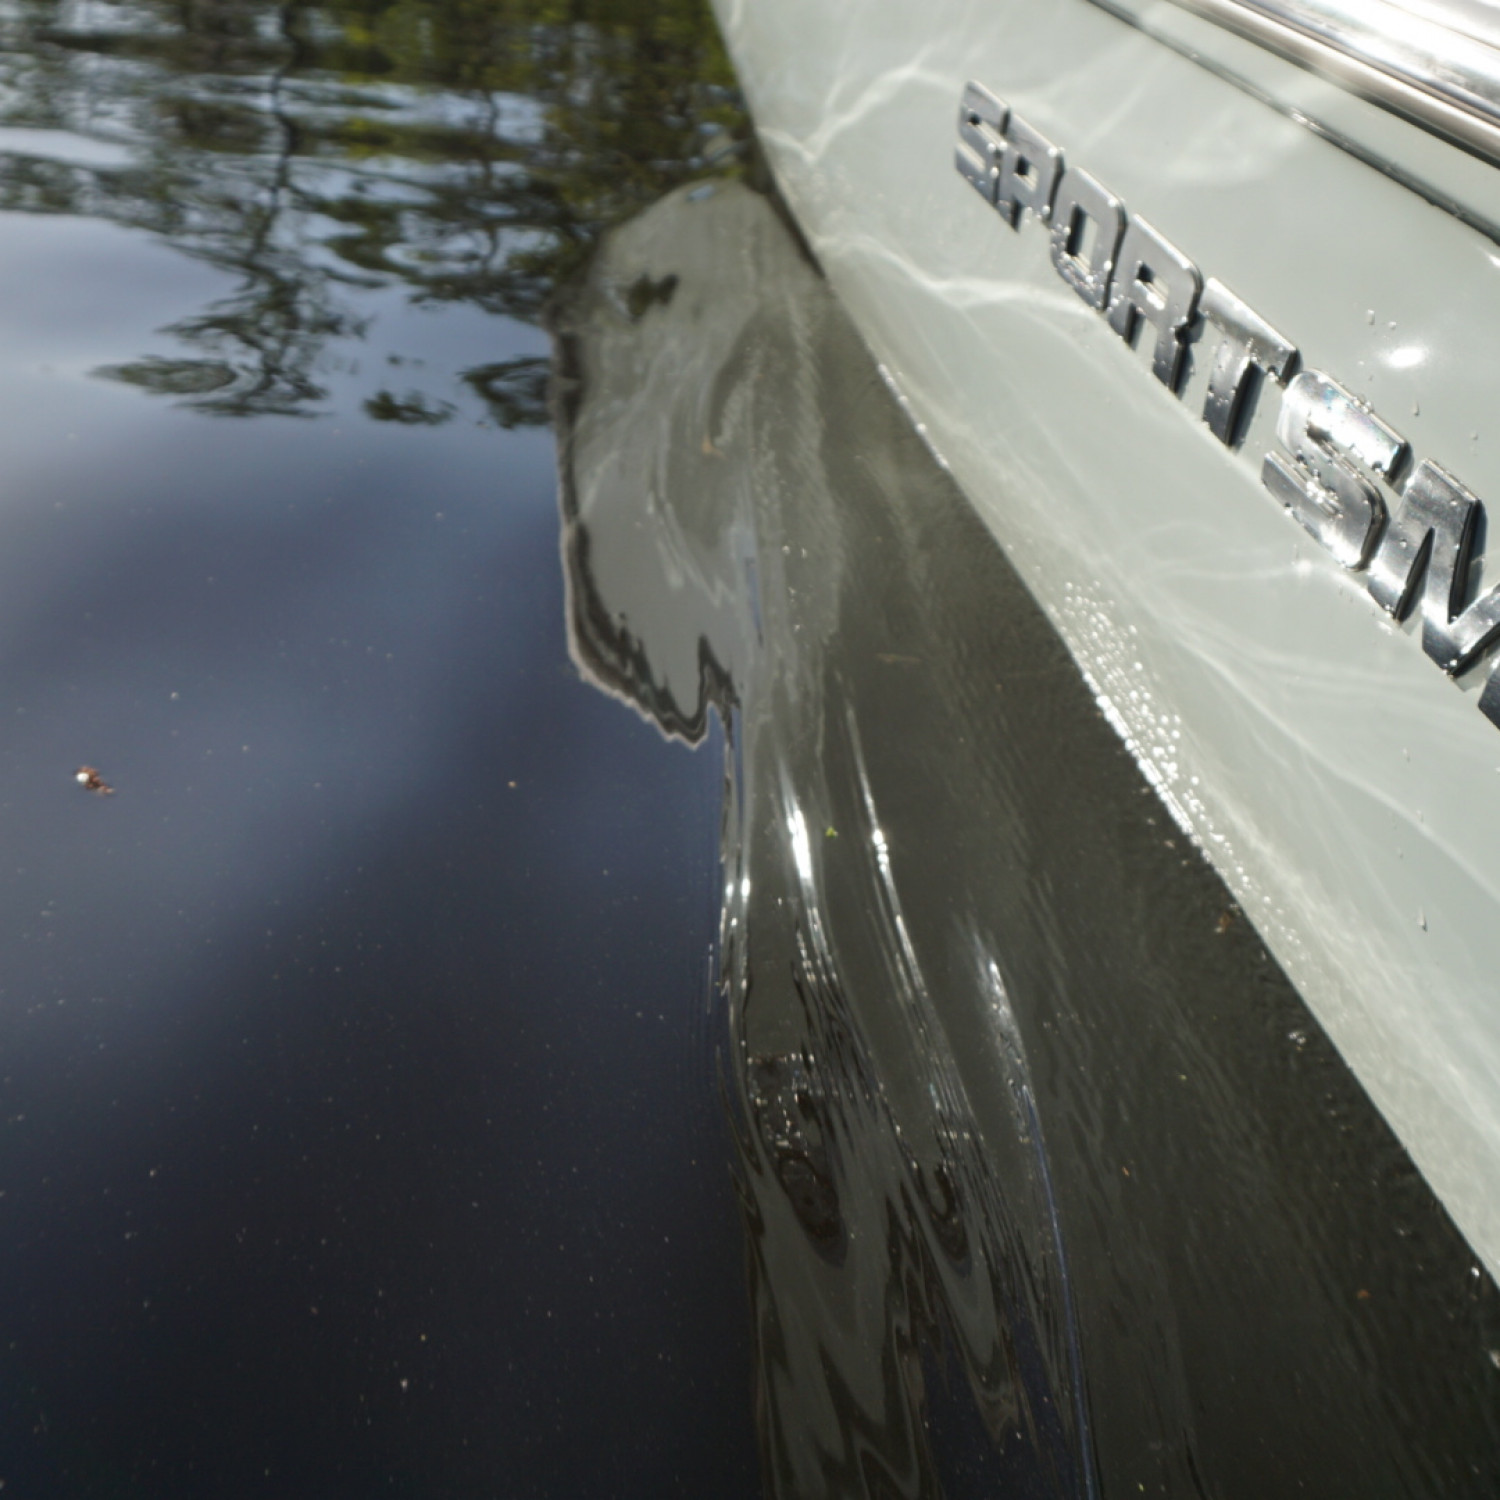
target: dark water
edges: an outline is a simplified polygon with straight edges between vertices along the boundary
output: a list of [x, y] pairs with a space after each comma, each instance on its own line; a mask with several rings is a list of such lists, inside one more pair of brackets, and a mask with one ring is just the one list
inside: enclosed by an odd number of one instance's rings
[[[0, 121], [0, 834], [0, 1480], [9, 1496], [738, 1495], [757, 1491], [742, 1248], [709, 1007], [723, 757], [677, 745], [582, 682], [567, 660], [542, 307], [612, 222], [695, 174], [715, 121], [735, 119], [717, 43], [701, 9], [392, 4], [345, 11], [251, 4], [39, 4], [4, 11]], [[116, 789], [108, 798], [74, 784], [85, 762]]]

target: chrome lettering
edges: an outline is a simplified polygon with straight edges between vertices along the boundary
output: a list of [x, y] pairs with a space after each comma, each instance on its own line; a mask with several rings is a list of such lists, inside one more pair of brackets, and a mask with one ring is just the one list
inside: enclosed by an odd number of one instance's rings
[[955, 160], [957, 169], [992, 207], [995, 203], [1002, 157], [1005, 147], [1004, 131], [1009, 111], [1001, 101], [977, 83], [966, 84], [959, 114], [959, 140]]
[[[1500, 637], [1500, 585], [1465, 606], [1483, 506], [1464, 486], [1431, 460], [1422, 460], [1405, 484], [1389, 527], [1383, 486], [1395, 487], [1410, 453], [1406, 441], [1344, 387], [1316, 369], [1296, 373], [1298, 348], [1215, 278], [1203, 283], [1198, 268], [1145, 221], [1128, 215], [1120, 201], [1088, 173], [1064, 166], [1063, 153], [985, 88], [971, 81], [961, 97], [957, 171], [1015, 229], [1027, 212], [1050, 229], [1050, 256], [1060, 276], [1128, 342], [1136, 343], [1142, 323], [1154, 328], [1153, 374], [1176, 394], [1188, 344], [1198, 326], [1216, 337], [1201, 417], [1214, 437], [1231, 449], [1240, 442], [1259, 383], [1268, 379], [1285, 387], [1276, 423], [1276, 445], [1262, 457], [1261, 482], [1345, 569], [1368, 567], [1367, 589], [1379, 607], [1401, 620], [1421, 603], [1423, 651], [1451, 676], [1464, 672]], [[1478, 708], [1500, 727], [1500, 669], [1497, 663], [1481, 692]]]
[[1089, 306], [1101, 310], [1105, 307], [1117, 252], [1126, 223], [1123, 205], [1088, 173], [1070, 167], [1063, 175], [1052, 210], [1051, 258], [1059, 274]]
[[1029, 209], [1040, 223], [1047, 223], [1051, 217], [1054, 194], [1063, 169], [1062, 151], [1012, 113], [1008, 122], [995, 203], [1000, 214], [1012, 228], [1018, 228], [1024, 211]]
[[1297, 359], [1296, 347], [1215, 278], [1209, 278], [1198, 307], [1205, 321], [1219, 335], [1202, 416], [1212, 433], [1228, 447], [1235, 444], [1259, 379], [1265, 375], [1284, 385]]
[[1320, 371], [1306, 370], [1294, 379], [1283, 396], [1275, 433], [1287, 454], [1267, 453], [1262, 467], [1262, 483], [1346, 569], [1363, 566], [1385, 520], [1385, 510], [1375, 478], [1392, 482], [1408, 451], [1405, 441], [1346, 390]]
[[1185, 351], [1183, 342], [1195, 315], [1202, 280], [1196, 267], [1143, 219], [1131, 217], [1120, 244], [1113, 284], [1108, 303], [1108, 321], [1127, 342], [1133, 343], [1142, 321], [1156, 329], [1156, 340], [1152, 366], [1154, 375], [1175, 394], [1179, 380]]
[[1479, 700], [1478, 706], [1481, 712], [1499, 727], [1500, 725], [1500, 665], [1497, 665], [1487, 680]]
[[1438, 465], [1424, 459], [1403, 488], [1401, 505], [1372, 561], [1367, 586], [1377, 603], [1398, 619], [1406, 618], [1421, 586], [1422, 642], [1426, 654], [1451, 675], [1465, 670], [1500, 633], [1500, 587], [1464, 608], [1476, 528], [1483, 511], [1478, 499]]

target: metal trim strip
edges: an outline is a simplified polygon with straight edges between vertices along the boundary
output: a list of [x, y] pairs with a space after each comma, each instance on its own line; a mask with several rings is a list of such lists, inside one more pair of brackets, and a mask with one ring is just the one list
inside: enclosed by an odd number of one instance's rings
[[1429, 15], [1381, 0], [1174, 0], [1178, 5], [1226, 27], [1491, 161], [1500, 164], [1500, 49], [1472, 32], [1457, 29], [1465, 14], [1462, 6], [1424, 7]]

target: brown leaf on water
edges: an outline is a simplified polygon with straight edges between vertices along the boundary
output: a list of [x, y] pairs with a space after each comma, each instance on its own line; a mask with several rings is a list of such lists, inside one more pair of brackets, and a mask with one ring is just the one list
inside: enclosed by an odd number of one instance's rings
[[115, 792], [113, 787], [104, 782], [97, 769], [91, 766], [85, 765], [79, 768], [75, 774], [75, 779], [86, 790], [99, 795], [111, 795]]

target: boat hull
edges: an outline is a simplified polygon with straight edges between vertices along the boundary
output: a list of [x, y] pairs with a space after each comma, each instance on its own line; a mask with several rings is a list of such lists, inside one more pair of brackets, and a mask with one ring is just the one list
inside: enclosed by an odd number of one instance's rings
[[[1265, 454], [1276, 450], [1280, 388], [1268, 378], [1236, 444], [1223, 443], [1204, 420], [1212, 345], [1191, 343], [1179, 389], [1153, 375], [1151, 338], [1130, 343], [1057, 272], [1049, 228], [1025, 212], [1013, 228], [954, 167], [959, 99], [972, 79], [1062, 150], [1069, 170], [1083, 171], [1296, 344], [1303, 367], [1326, 373], [1479, 497], [1500, 497], [1500, 435], [1491, 419], [1500, 382], [1500, 252], [1475, 219], [1431, 203], [1404, 177], [1300, 118], [1343, 108], [1334, 86], [1304, 75], [1295, 110], [1085, 0], [1041, 4], [940, 0], [916, 12], [892, 0], [819, 5], [722, 0], [719, 14], [776, 179], [820, 264], [906, 407], [1033, 592], [1174, 816], [1205, 850], [1492, 1273], [1500, 1266], [1500, 744], [1500, 728], [1477, 709], [1488, 663], [1454, 680], [1427, 658], [1416, 618], [1398, 623], [1372, 600], [1364, 570], [1343, 566], [1263, 483]], [[1411, 160], [1446, 148], [1400, 120], [1378, 120]]]

